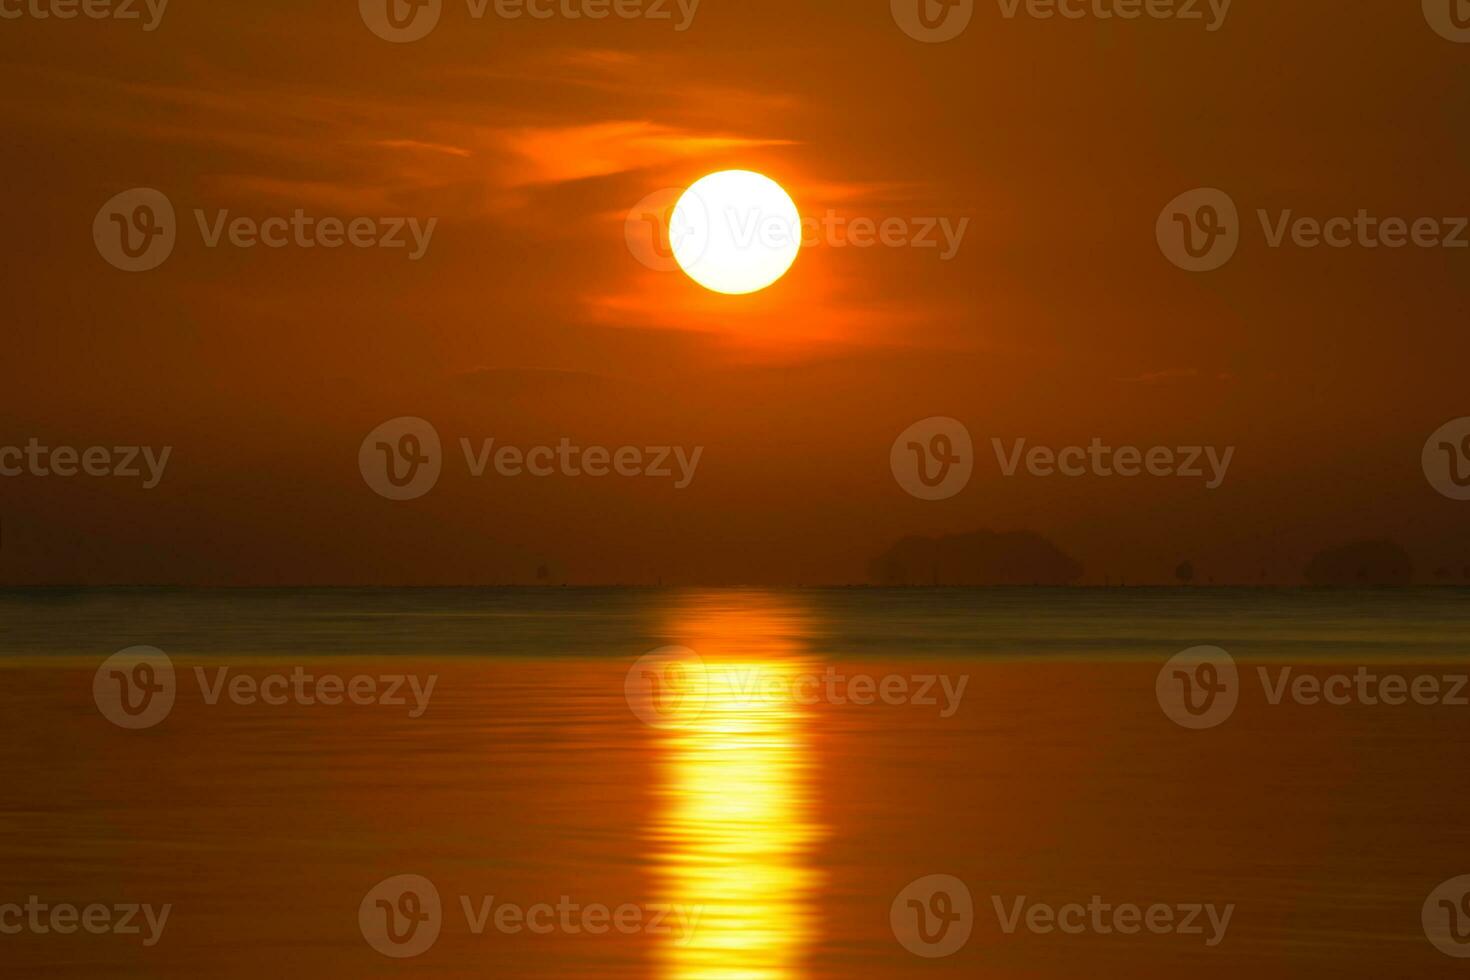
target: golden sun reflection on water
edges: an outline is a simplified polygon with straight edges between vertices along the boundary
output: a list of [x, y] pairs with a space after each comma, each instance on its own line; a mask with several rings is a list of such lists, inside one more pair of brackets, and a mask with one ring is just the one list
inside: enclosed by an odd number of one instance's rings
[[[671, 940], [664, 945], [662, 975], [670, 980], [784, 980], [804, 976], [803, 962], [815, 934], [814, 895], [819, 883], [808, 856], [820, 833], [813, 814], [809, 717], [789, 692], [805, 668], [777, 643], [766, 658], [752, 659], [750, 642], [727, 646], [739, 659], [723, 659], [720, 651], [706, 643], [702, 709], [659, 733], [663, 764], [663, 802], [654, 835], [656, 864], [668, 901], [699, 914], [698, 925], [687, 940]], [[746, 642], [754, 634], [745, 615], [734, 626]]]

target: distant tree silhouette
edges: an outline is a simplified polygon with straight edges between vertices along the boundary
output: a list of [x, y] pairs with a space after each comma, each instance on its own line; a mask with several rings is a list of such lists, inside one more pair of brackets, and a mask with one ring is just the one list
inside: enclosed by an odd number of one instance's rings
[[1413, 565], [1409, 555], [1398, 543], [1388, 540], [1354, 542], [1325, 549], [1314, 555], [1305, 568], [1304, 575], [1309, 584], [1317, 586], [1407, 586], [1413, 582]]
[[1186, 560], [1176, 567], [1174, 574], [1176, 578], [1181, 584], [1186, 586], [1190, 585], [1194, 578], [1195, 572], [1192, 562]]
[[890, 586], [909, 585], [1071, 585], [1083, 575], [1082, 566], [1045, 537], [1030, 531], [998, 533], [986, 530], [931, 538], [919, 536], [906, 537], [870, 562], [870, 576], [877, 584]]

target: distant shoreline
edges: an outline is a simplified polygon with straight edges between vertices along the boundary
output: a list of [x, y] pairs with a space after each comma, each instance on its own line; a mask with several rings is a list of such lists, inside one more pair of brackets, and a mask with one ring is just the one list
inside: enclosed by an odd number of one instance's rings
[[48, 583], [33, 584], [0, 584], [0, 594], [32, 592], [103, 591], [317, 592], [376, 591], [513, 591], [536, 592], [616, 591], [858, 591], [881, 592], [974, 592], [993, 591], [1112, 592], [1153, 591], [1186, 594], [1206, 592], [1253, 592], [1360, 593], [1419, 591], [1470, 591], [1470, 583], [1425, 583], [1398, 585], [1339, 586], [1272, 584], [1217, 584], [1184, 586], [1164, 583], [1061, 585], [1025, 585], [1010, 583], [953, 585], [789, 584], [569, 584], [552, 585], [536, 584], [263, 584], [245, 585], [138, 583], [112, 584]]

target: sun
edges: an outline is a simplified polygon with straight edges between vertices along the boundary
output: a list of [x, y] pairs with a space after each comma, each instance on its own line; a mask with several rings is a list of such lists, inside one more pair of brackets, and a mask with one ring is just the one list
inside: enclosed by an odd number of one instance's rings
[[679, 267], [696, 282], [712, 291], [735, 296], [765, 289], [782, 277], [793, 264], [802, 244], [801, 216], [793, 200], [777, 182], [761, 174], [744, 170], [728, 170], [709, 174], [692, 184], [679, 199], [670, 217], [669, 241]]

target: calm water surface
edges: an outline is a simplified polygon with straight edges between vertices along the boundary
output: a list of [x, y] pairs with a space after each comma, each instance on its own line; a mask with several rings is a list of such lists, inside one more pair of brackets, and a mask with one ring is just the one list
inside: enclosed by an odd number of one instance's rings
[[[1470, 671], [1470, 593], [1454, 590], [1357, 593], [1201, 590], [605, 590], [59, 591], [0, 592], [0, 697], [8, 732], [0, 744], [0, 902], [170, 905], [169, 921], [153, 947], [133, 935], [0, 934], [0, 961], [27, 975], [148, 977], [257, 976], [633, 977], [695, 980], [984, 975], [997, 978], [1459, 976], [1467, 968], [1428, 943], [1420, 910], [1437, 884], [1470, 871], [1470, 800], [1462, 776], [1470, 706], [1269, 703], [1256, 668], [1322, 677], [1345, 671], [1448, 677]], [[997, 909], [1087, 902], [1234, 906], [1228, 929], [1215, 946], [1203, 935], [1004, 930]], [[1220, 727], [1188, 732], [1160, 709], [1154, 682], [1170, 656], [1201, 643], [1221, 646], [1240, 662], [1240, 706]], [[94, 673], [112, 653], [143, 643], [166, 652], [177, 676], [174, 707], [156, 726], [126, 731], [105, 718], [93, 696]], [[889, 912], [910, 882], [937, 873], [964, 881], [973, 900], [972, 935], [953, 956], [924, 959], [899, 944]], [[407, 873], [431, 880], [441, 900], [438, 937], [417, 957], [393, 960], [370, 947], [359, 912], [377, 883]], [[424, 705], [245, 702], [212, 685], [297, 672], [312, 676], [435, 679]], [[667, 913], [657, 929], [497, 929], [493, 908], [558, 904]], [[641, 656], [671, 644], [697, 651], [704, 673], [666, 686], [676, 708], [651, 719], [629, 700], [630, 671]]]

